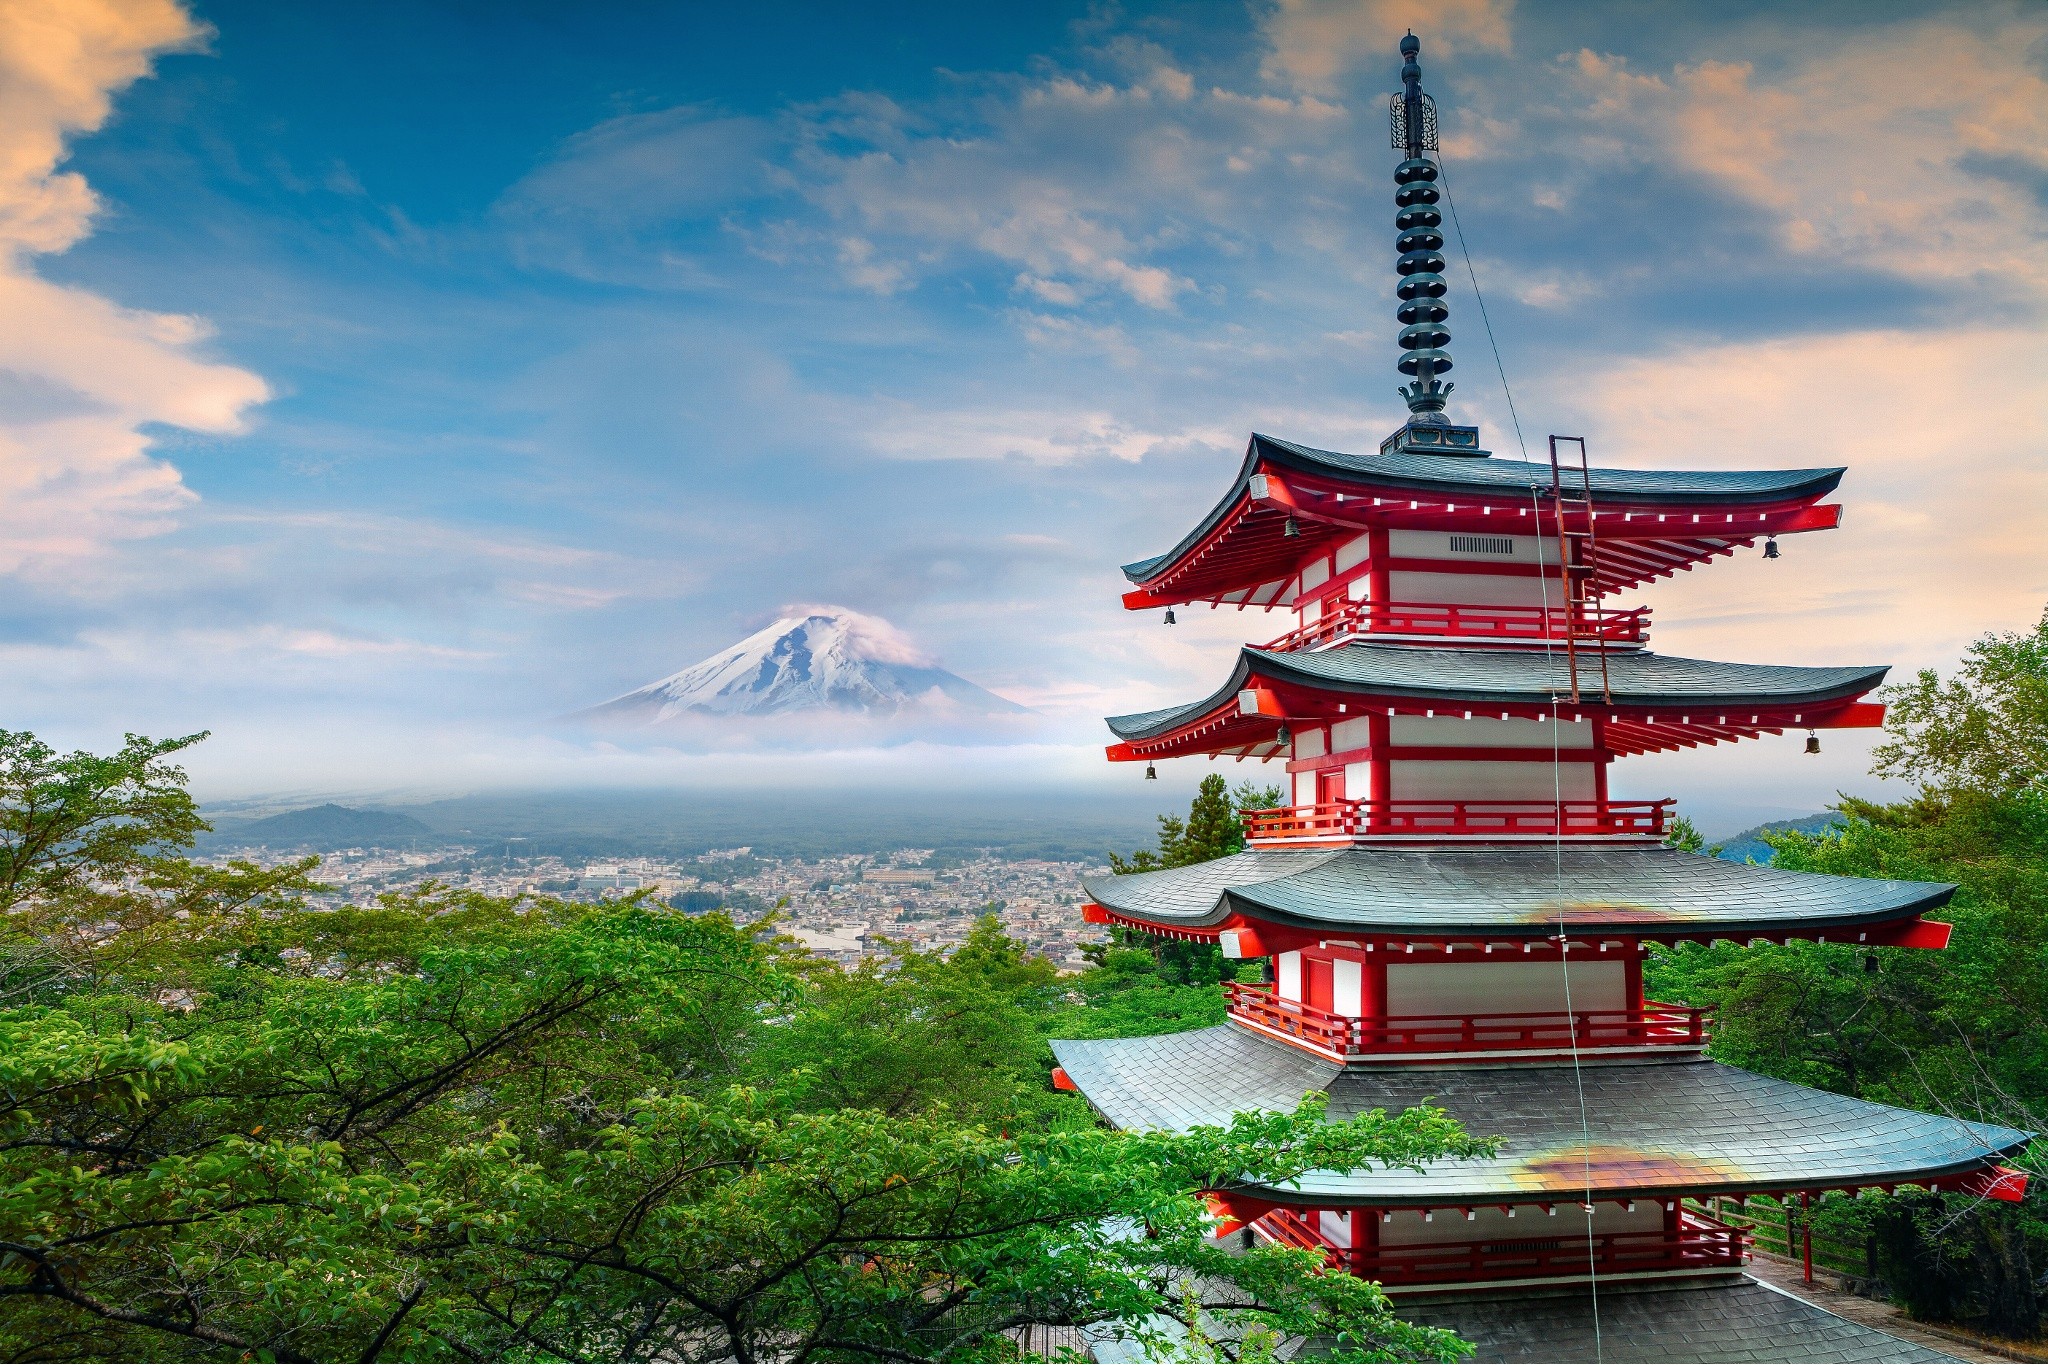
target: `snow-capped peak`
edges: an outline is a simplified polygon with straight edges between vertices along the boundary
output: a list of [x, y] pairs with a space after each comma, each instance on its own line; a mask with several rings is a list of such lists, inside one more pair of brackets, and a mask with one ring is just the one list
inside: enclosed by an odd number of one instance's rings
[[586, 717], [654, 724], [691, 715], [754, 715], [814, 710], [890, 713], [929, 707], [959, 713], [1018, 713], [1025, 709], [943, 669], [890, 622], [838, 606], [787, 607], [773, 623], [697, 664], [585, 712]]

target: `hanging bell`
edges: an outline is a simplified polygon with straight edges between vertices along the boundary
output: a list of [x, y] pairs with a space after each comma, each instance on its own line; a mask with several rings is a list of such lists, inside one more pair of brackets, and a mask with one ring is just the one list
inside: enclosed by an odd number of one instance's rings
[[1146, 780], [1156, 780], [1158, 776], [1154, 765], [1148, 762], [1144, 775]]
[[1297, 520], [1290, 515], [1286, 520], [1283, 529], [1283, 537], [1288, 538], [1300, 538], [1301, 532]]
[[1276, 743], [1283, 747], [1290, 745], [1293, 738], [1289, 726], [1282, 724], [1275, 737]]
[[1780, 557], [1780, 551], [1774, 536], [1768, 536], [1763, 551], [1763, 558], [1768, 559], [1776, 559]]
[[1863, 967], [1866, 974], [1876, 974], [1879, 970], [1879, 958], [1873, 953], [1865, 955]]
[[1176, 617], [1173, 608], [1170, 607], [1165, 611], [1164, 624], [1168, 626], [1172, 626], [1176, 624]]
[[1805, 743], [1805, 753], [1812, 755], [1818, 755], [1821, 751], [1821, 746], [1817, 734], [1810, 730]]

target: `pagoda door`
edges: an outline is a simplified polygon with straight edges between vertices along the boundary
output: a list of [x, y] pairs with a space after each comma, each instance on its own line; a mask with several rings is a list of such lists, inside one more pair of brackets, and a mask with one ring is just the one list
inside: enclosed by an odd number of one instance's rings
[[1307, 958], [1304, 963], [1306, 970], [1304, 1003], [1314, 1009], [1331, 1012], [1334, 1002], [1334, 982], [1333, 963], [1327, 959]]
[[1336, 804], [1345, 800], [1345, 772], [1342, 767], [1319, 770], [1316, 774], [1316, 803], [1320, 806]]

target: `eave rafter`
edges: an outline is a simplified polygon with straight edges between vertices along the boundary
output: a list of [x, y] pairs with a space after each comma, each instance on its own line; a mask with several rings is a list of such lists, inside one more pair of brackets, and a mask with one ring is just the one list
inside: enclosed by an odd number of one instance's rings
[[[1884, 705], [1847, 698], [1810, 703], [1682, 708], [1609, 705], [1590, 699], [1578, 704], [1528, 701], [1471, 703], [1449, 698], [1427, 700], [1326, 692], [1253, 674], [1237, 696], [1161, 735], [1108, 745], [1109, 760], [1131, 762], [1198, 755], [1268, 758], [1284, 755], [1277, 736], [1282, 728], [1322, 725], [1369, 715], [1549, 720], [1553, 711], [1567, 721], [1599, 721], [1606, 749], [1619, 756], [1671, 751], [1784, 733], [1788, 729], [1875, 728], [1883, 724]], [[1246, 711], [1248, 696], [1257, 710]]]
[[[1401, 529], [1556, 536], [1548, 498], [1492, 501], [1476, 496], [1449, 497], [1320, 478], [1261, 466], [1211, 530], [1149, 582], [1123, 594], [1126, 607], [1140, 609], [1206, 601], [1214, 605], [1274, 605], [1248, 599], [1258, 587], [1292, 579], [1306, 563], [1327, 553], [1330, 541], [1347, 539], [1380, 525]], [[1620, 592], [1754, 545], [1760, 538], [1838, 527], [1842, 508], [1806, 500], [1704, 510], [1595, 498], [1594, 513], [1602, 563], [1597, 585], [1602, 595]], [[1298, 534], [1285, 534], [1291, 519]]]

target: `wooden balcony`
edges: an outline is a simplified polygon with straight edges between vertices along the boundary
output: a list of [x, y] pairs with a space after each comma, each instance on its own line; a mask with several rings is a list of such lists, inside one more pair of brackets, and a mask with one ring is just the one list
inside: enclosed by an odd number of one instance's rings
[[1471, 1283], [1530, 1278], [1582, 1278], [1593, 1272], [1602, 1275], [1738, 1267], [1746, 1261], [1750, 1234], [1690, 1211], [1681, 1214], [1679, 1229], [1584, 1236], [1536, 1236], [1411, 1246], [1342, 1248], [1332, 1245], [1306, 1217], [1290, 1209], [1277, 1209], [1259, 1218], [1254, 1225], [1273, 1240], [1323, 1254], [1327, 1265], [1388, 1286]]
[[1541, 643], [1564, 640], [1568, 634], [1580, 642], [1635, 646], [1647, 641], [1650, 609], [1645, 607], [1622, 612], [1581, 614], [1572, 620], [1563, 609], [1534, 606], [1473, 606], [1452, 604], [1346, 601], [1317, 621], [1301, 627], [1263, 646], [1268, 651], [1289, 652], [1317, 648], [1362, 635], [1456, 639], [1462, 642]]
[[1560, 1053], [1606, 1049], [1699, 1048], [1707, 1042], [1711, 1010], [1646, 1001], [1640, 1009], [1457, 1015], [1351, 1017], [1280, 999], [1272, 987], [1231, 981], [1225, 985], [1229, 1017], [1335, 1060], [1383, 1060], [1493, 1053]]
[[1629, 802], [1585, 800], [1558, 802], [1486, 800], [1355, 800], [1239, 812], [1248, 842], [1330, 842], [1375, 836], [1511, 838], [1546, 837], [1608, 837], [1663, 838], [1675, 800]]

